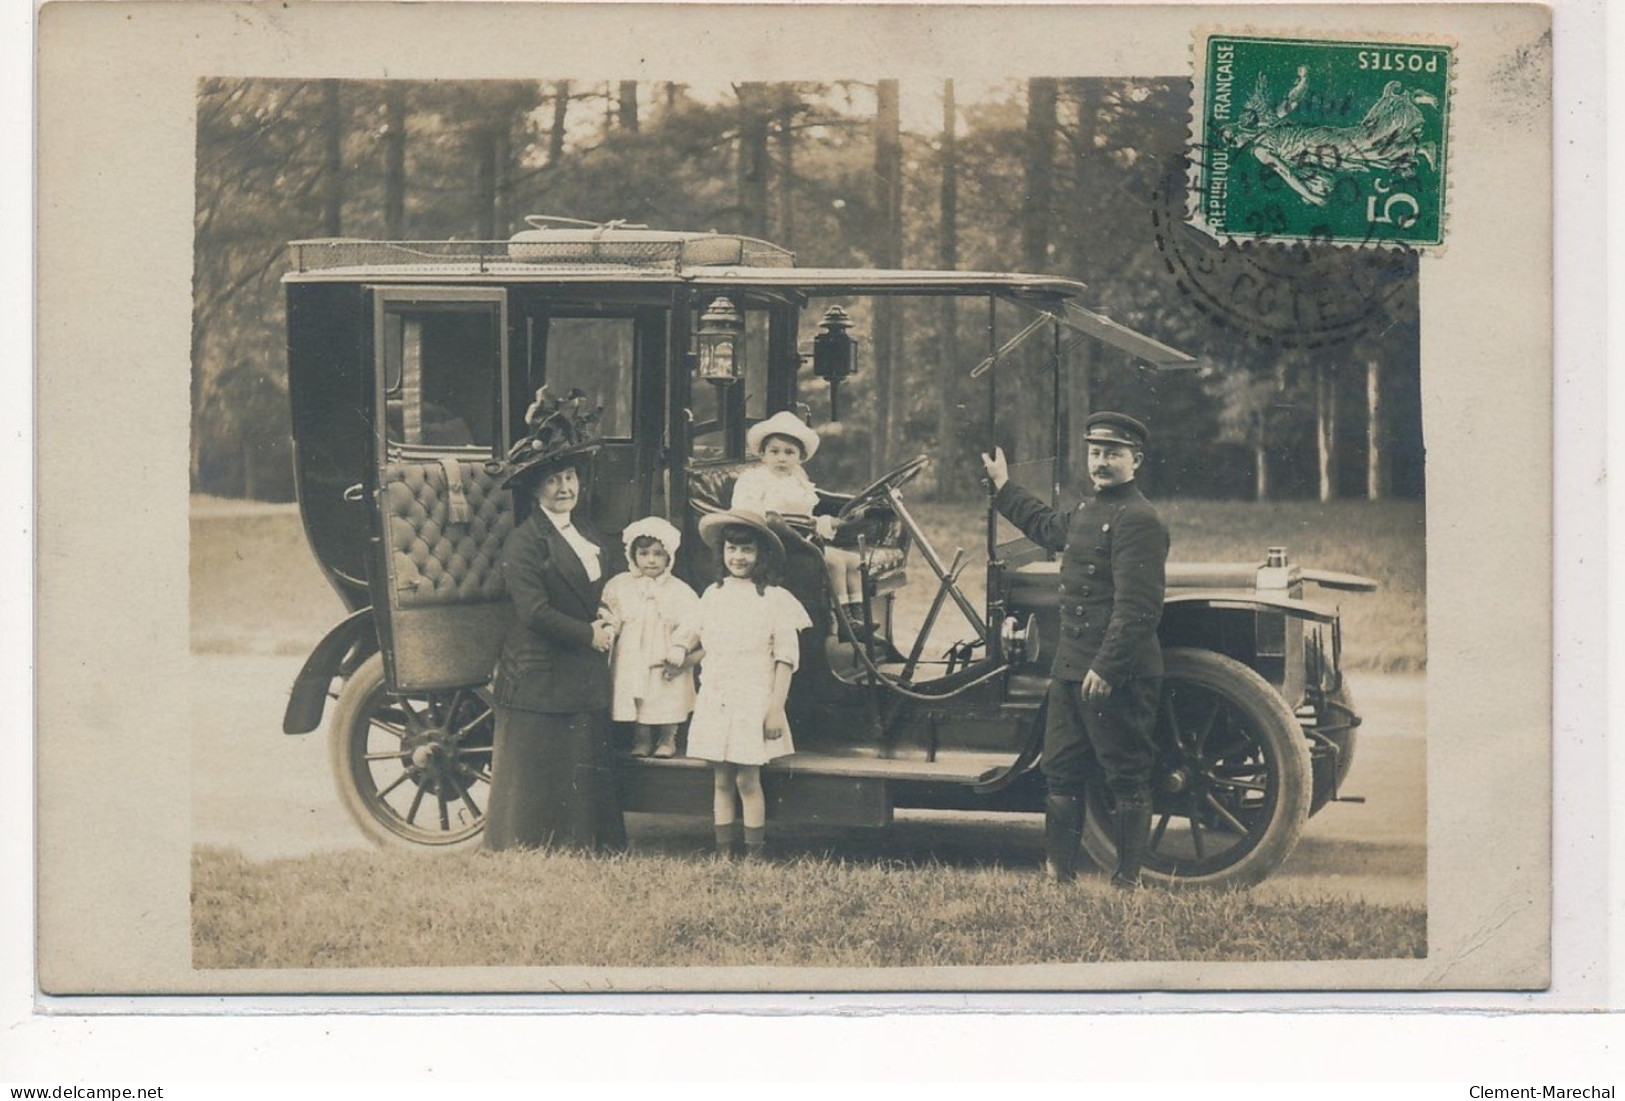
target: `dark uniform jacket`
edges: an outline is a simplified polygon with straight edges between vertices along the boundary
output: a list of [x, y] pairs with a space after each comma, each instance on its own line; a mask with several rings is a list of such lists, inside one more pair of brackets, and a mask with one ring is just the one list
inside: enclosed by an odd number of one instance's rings
[[505, 583], [517, 613], [504, 642], [493, 680], [493, 693], [497, 704], [521, 710], [560, 713], [608, 709], [611, 701], [611, 681], [606, 655], [592, 649], [592, 622], [597, 616], [603, 584], [619, 564], [624, 567], [625, 559], [586, 519], [571, 517], [577, 532], [600, 547], [600, 581], [591, 583], [580, 559], [539, 507], [506, 539], [501, 560]]
[[1060, 633], [1051, 675], [1059, 680], [1081, 681], [1091, 669], [1115, 687], [1134, 677], [1161, 677], [1164, 668], [1156, 632], [1163, 606], [1169, 535], [1157, 512], [1132, 482], [1108, 487], [1070, 512], [1057, 511], [1010, 481], [995, 495], [996, 508], [1031, 539], [1048, 550], [1061, 552], [1059, 575]]

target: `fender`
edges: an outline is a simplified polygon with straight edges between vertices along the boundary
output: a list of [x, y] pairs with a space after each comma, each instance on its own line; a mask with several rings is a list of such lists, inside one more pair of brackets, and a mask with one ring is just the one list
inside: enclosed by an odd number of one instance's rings
[[283, 729], [285, 734], [302, 734], [314, 731], [320, 724], [333, 677], [345, 673], [345, 657], [359, 648], [354, 665], [377, 650], [378, 643], [373, 611], [370, 605], [353, 612], [328, 632], [312, 651], [295, 680], [284, 718]]
[[1193, 605], [1225, 610], [1262, 611], [1278, 611], [1297, 618], [1328, 624], [1337, 622], [1340, 615], [1338, 607], [1306, 600], [1258, 593], [1240, 594], [1233, 590], [1191, 590], [1168, 594], [1164, 607]]

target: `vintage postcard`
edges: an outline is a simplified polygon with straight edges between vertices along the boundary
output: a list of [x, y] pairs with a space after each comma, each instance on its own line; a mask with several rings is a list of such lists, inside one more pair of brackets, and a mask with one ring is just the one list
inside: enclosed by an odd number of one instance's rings
[[[372, 993], [1185, 992], [1541, 992], [1551, 980], [1552, 13], [1539, 5], [894, 7], [69, 3], [40, 17], [38, 965], [44, 995]], [[82, 429], [84, 410], [115, 399], [133, 451], [112, 465]]]

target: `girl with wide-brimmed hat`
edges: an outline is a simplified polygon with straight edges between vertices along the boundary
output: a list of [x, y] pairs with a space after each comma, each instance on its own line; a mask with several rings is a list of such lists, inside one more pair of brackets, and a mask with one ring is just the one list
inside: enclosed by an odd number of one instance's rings
[[795, 751], [785, 708], [791, 678], [799, 663], [798, 632], [813, 625], [805, 610], [790, 592], [774, 583], [782, 568], [785, 547], [762, 515], [732, 509], [701, 518], [700, 537], [718, 553], [719, 579], [702, 594], [694, 617], [679, 634], [668, 657], [669, 669], [680, 670], [696, 651], [703, 653], [700, 688], [689, 730], [688, 755], [713, 762], [715, 838], [719, 852], [732, 852], [739, 817], [743, 819], [743, 834], [747, 855], [760, 856], [765, 842], [766, 807], [760, 780], [760, 765]]

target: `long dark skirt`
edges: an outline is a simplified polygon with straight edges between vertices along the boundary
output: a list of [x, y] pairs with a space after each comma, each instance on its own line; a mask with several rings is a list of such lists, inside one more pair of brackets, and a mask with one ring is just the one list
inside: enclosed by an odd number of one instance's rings
[[616, 787], [610, 721], [606, 710], [560, 714], [517, 710], [498, 706], [491, 786], [484, 838], [485, 849], [494, 850], [556, 846], [609, 850], [625, 848], [626, 835]]

